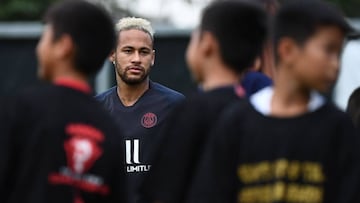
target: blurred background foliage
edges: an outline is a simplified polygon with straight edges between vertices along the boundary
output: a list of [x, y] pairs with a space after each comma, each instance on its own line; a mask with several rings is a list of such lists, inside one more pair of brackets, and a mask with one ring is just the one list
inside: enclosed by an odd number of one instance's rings
[[44, 12], [49, 5], [60, 0], [0, 0], [0, 21], [28, 21], [41, 20], [41, 17]]
[[[354, 18], [359, 18], [360, 16], [360, 0], [325, 0], [332, 3], [338, 6], [343, 12], [347, 17]], [[288, 1], [286, 0], [278, 0], [280, 3]]]
[[340, 7], [348, 17], [360, 17], [360, 0], [327, 0], [334, 3]]
[[[0, 0], [0, 21], [33, 21], [40, 20], [43, 13], [49, 5], [57, 1], [62, 1], [60, 0]], [[326, 0], [332, 2], [340, 7], [348, 17], [360, 17], [360, 0]], [[112, 11], [117, 10], [122, 10], [121, 6], [115, 3], [117, 0], [101, 0], [100, 3]], [[281, 3], [287, 0], [280, 0]], [[183, 1], [192, 2], [189, 0], [185, 0]], [[127, 11], [125, 12], [131, 13], [131, 11]]]

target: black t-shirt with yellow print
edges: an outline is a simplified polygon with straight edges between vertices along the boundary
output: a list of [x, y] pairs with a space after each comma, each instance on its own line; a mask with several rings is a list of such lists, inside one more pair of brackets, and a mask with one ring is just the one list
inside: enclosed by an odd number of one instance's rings
[[196, 177], [188, 196], [188, 202], [242, 202], [246, 203], [265, 202], [271, 203], [288, 202], [317, 203], [326, 202], [359, 202], [360, 188], [360, 168], [359, 137], [356, 133], [349, 118], [334, 106], [325, 102], [307, 113], [289, 118], [280, 118], [260, 113], [250, 102], [239, 102], [226, 109], [212, 135], [211, 140], [206, 149], [203, 161], [198, 169]]

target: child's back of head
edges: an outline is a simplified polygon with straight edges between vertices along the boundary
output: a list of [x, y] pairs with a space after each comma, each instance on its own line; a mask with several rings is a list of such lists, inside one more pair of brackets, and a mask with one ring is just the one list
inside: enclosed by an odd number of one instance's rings
[[259, 5], [252, 2], [238, 1], [220, 1], [211, 4], [204, 10], [202, 20], [200, 26], [200, 31], [207, 31], [213, 34], [218, 42], [220, 49], [220, 54], [224, 63], [238, 73], [242, 72], [253, 64], [256, 57], [260, 55], [263, 48], [263, 45], [267, 35], [268, 25], [267, 16], [263, 8]]
[[110, 16], [105, 10], [93, 4], [83, 0], [79, 0], [75, 1], [67, 0], [56, 3], [49, 8], [44, 16], [45, 23], [51, 25], [52, 31], [54, 34], [54, 41], [58, 40], [61, 36], [68, 35], [70, 36], [75, 47], [74, 64], [73, 64], [77, 71], [87, 76], [93, 75], [100, 70], [106, 58], [109, 54], [115, 43], [115, 34], [113, 24]]

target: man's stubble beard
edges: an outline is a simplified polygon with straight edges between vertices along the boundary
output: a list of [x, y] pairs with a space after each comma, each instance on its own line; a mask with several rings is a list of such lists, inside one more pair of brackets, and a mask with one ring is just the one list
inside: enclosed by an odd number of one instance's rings
[[150, 72], [150, 68], [147, 72], [144, 67], [143, 69], [142, 67], [142, 73], [140, 78], [133, 78], [135, 79], [130, 78], [127, 76], [127, 72], [130, 70], [127, 68], [122, 72], [118, 68], [118, 63], [115, 64], [116, 73], [119, 77], [125, 84], [133, 86], [136, 85], [140, 84], [145, 81], [148, 77]]

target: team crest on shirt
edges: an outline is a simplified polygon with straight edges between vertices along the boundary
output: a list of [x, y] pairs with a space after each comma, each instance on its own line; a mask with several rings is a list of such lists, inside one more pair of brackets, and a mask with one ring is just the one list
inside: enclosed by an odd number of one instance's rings
[[141, 123], [144, 128], [150, 128], [154, 127], [157, 123], [157, 118], [156, 114], [152, 113], [153, 112], [149, 112], [145, 114], [144, 114], [142, 118], [141, 119]]

